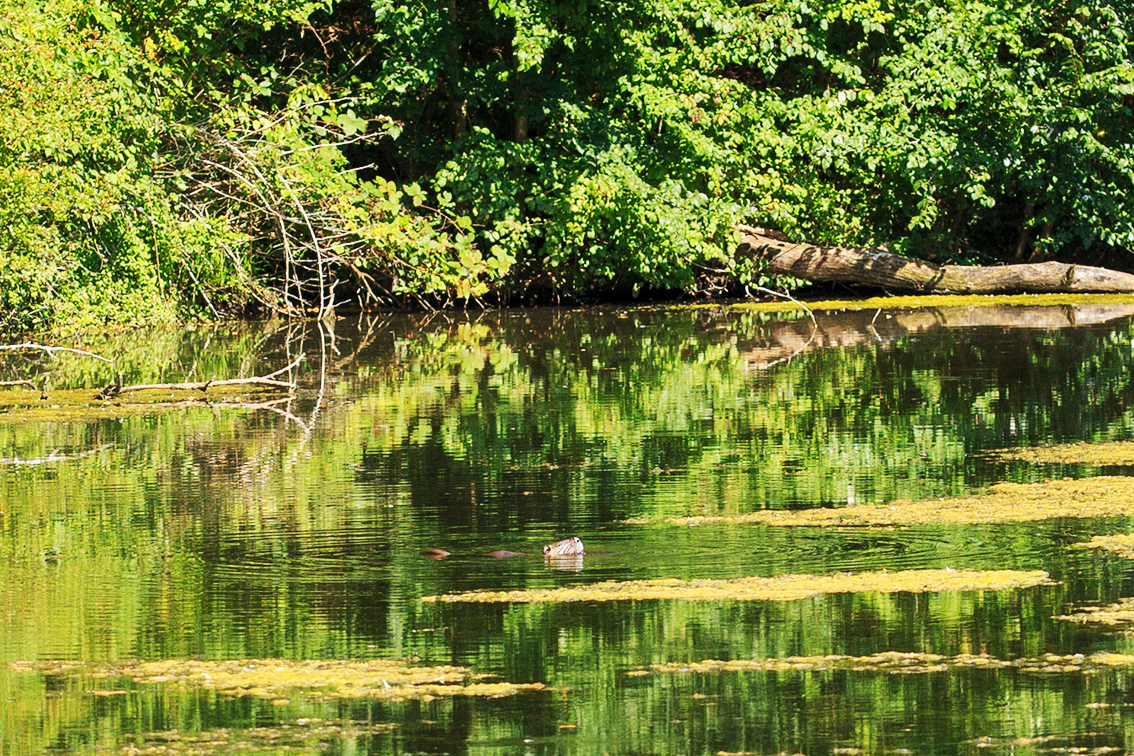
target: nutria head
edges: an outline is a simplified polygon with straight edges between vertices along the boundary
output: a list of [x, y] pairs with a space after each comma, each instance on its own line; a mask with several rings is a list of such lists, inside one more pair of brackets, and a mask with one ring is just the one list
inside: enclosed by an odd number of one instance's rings
[[583, 555], [585, 551], [582, 541], [577, 537], [572, 537], [544, 546], [543, 553], [547, 558], [568, 557]]

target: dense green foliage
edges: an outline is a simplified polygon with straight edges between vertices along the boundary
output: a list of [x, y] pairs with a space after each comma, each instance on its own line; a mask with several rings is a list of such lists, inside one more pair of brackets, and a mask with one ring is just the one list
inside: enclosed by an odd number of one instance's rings
[[754, 223], [814, 241], [881, 243], [919, 257], [1026, 259], [1123, 253], [1134, 244], [1134, 71], [1127, 3], [1086, 0], [883, 1], [589, 0], [482, 0], [471, 2], [248, 0], [178, 3], [161, 0], [0, 0], [0, 328], [171, 320], [198, 312], [229, 313], [251, 305], [288, 313], [317, 311], [337, 301], [599, 294], [662, 290], [710, 293], [759, 281], [759, 269], [735, 255], [734, 223]]

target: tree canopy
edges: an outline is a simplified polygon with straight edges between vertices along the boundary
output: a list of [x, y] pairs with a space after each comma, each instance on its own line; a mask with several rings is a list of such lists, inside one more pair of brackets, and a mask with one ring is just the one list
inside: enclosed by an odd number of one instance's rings
[[761, 225], [816, 243], [880, 244], [913, 257], [943, 261], [1124, 257], [1134, 244], [1134, 72], [1128, 1], [1068, 0], [855, 0], [471, 0], [348, 0], [0, 0], [0, 330], [155, 322], [260, 310], [311, 314], [339, 302], [457, 301], [486, 296], [517, 299], [627, 295], [653, 291], [719, 293], [766, 281], [758, 263], [737, 253], [735, 224]]

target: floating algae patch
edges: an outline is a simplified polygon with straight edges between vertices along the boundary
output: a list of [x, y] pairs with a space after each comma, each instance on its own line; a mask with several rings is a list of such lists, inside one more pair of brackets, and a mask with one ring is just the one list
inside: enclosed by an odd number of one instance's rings
[[1109, 551], [1127, 559], [1134, 559], [1134, 534], [1118, 534], [1106, 536], [1093, 536], [1090, 541], [1077, 544], [1075, 545], [1082, 548], [1095, 548]]
[[[1080, 480], [1067, 479], [1027, 484], [1004, 482], [991, 485], [987, 492], [975, 496], [918, 500], [896, 500], [887, 505], [855, 505], [832, 509], [820, 508], [800, 510], [767, 510], [735, 515], [676, 517], [663, 519], [665, 524], [687, 526], [722, 524], [761, 524], [771, 526], [880, 526], [946, 524], [976, 524], [1032, 521], [1061, 518], [1091, 518], [1134, 515], [1134, 477], [1116, 476], [1101, 476]], [[623, 521], [628, 524], [649, 524], [652, 520], [635, 518]]]
[[1058, 616], [1057, 619], [1083, 624], [1089, 624], [1113, 626], [1130, 624], [1134, 623], [1134, 598], [1127, 598], [1105, 607], [1086, 607], [1073, 614]]
[[1005, 450], [993, 453], [996, 458], [1004, 460], [1017, 460], [1037, 464], [1078, 464], [1098, 467], [1111, 466], [1134, 466], [1134, 442], [1127, 441], [1094, 444], [1082, 442], [1077, 443], [1018, 449]]
[[[268, 727], [228, 728], [194, 732], [174, 730], [122, 736], [129, 743], [119, 746], [102, 746], [95, 749], [97, 754], [121, 754], [127, 756], [150, 754], [165, 756], [226, 756], [230, 754], [280, 753], [321, 754], [328, 752], [328, 744], [348, 744], [361, 739], [367, 740], [392, 732], [395, 728], [394, 724], [332, 719], [305, 718]], [[339, 746], [334, 752], [350, 750]]]
[[[250, 659], [226, 661], [209, 661], [177, 659], [67, 670], [72, 674], [81, 672], [96, 678], [128, 678], [139, 684], [165, 684], [181, 688], [214, 690], [231, 697], [251, 697], [283, 701], [296, 694], [317, 701], [340, 699], [378, 699], [387, 701], [428, 700], [439, 697], [474, 696], [497, 698], [545, 688], [542, 683], [520, 684], [487, 681], [490, 675], [472, 674], [467, 668], [452, 666], [412, 666], [399, 661], [382, 660], [360, 661], [341, 660], [319, 661], [297, 661], [278, 659]], [[59, 673], [51, 662], [15, 662], [8, 665], [13, 670], [36, 670]]]
[[860, 592], [911, 593], [952, 591], [997, 590], [1053, 584], [1046, 572], [1002, 570], [992, 571], [928, 569], [892, 572], [842, 573], [827, 575], [786, 575], [775, 577], [750, 577], [727, 580], [697, 580], [659, 579], [618, 582], [612, 581], [572, 587], [502, 591], [478, 591], [422, 597], [422, 602], [467, 603], [549, 603], [630, 601], [663, 599], [693, 601], [791, 601], [823, 594]]
[[25, 389], [0, 390], [0, 425], [33, 422], [89, 422], [158, 413], [186, 407], [209, 407], [224, 406], [243, 407], [262, 401], [263, 397], [271, 395], [269, 390], [252, 385], [212, 386], [207, 393], [188, 390], [152, 390], [132, 392], [105, 401], [96, 399], [94, 389], [51, 390], [46, 399], [41, 399], [39, 392]]
[[650, 671], [662, 674], [686, 673], [740, 672], [842, 671], [923, 674], [966, 668], [1015, 669], [1025, 672], [1052, 673], [1086, 672], [1120, 667], [1134, 667], [1134, 655], [1103, 653], [1087, 656], [1082, 654], [1066, 655], [1049, 654], [1039, 657], [1028, 657], [1006, 660], [985, 655], [962, 654], [951, 656], [924, 653], [882, 652], [867, 656], [853, 656], [837, 655], [786, 657], [728, 661], [708, 660], [696, 662], [672, 662], [651, 665], [647, 670], [632, 670], [626, 674], [634, 675]]

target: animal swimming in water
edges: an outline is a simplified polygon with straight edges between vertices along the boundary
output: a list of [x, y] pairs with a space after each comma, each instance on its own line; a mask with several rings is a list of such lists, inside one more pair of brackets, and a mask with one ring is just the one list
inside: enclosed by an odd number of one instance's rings
[[[443, 560], [452, 555], [450, 552], [439, 548], [429, 548], [420, 551], [421, 555], [434, 560]], [[523, 552], [519, 552], [506, 550], [496, 550], [485, 555], [497, 559], [506, 559], [524, 556]]]
[[524, 556], [523, 552], [518, 552], [503, 549], [487, 553], [487, 555], [496, 559], [507, 559]]
[[544, 546], [543, 553], [546, 558], [560, 558], [582, 556], [585, 552], [584, 545], [578, 537], [570, 537]]
[[[545, 558], [554, 559], [571, 559], [578, 558], [585, 554], [584, 545], [578, 537], [572, 537], [544, 546], [543, 551]], [[430, 548], [420, 551], [421, 555], [434, 560], [443, 560], [451, 555], [448, 551], [438, 548]], [[496, 550], [486, 555], [498, 559], [506, 559], [524, 556], [523, 552], [519, 552], [507, 550]]]

